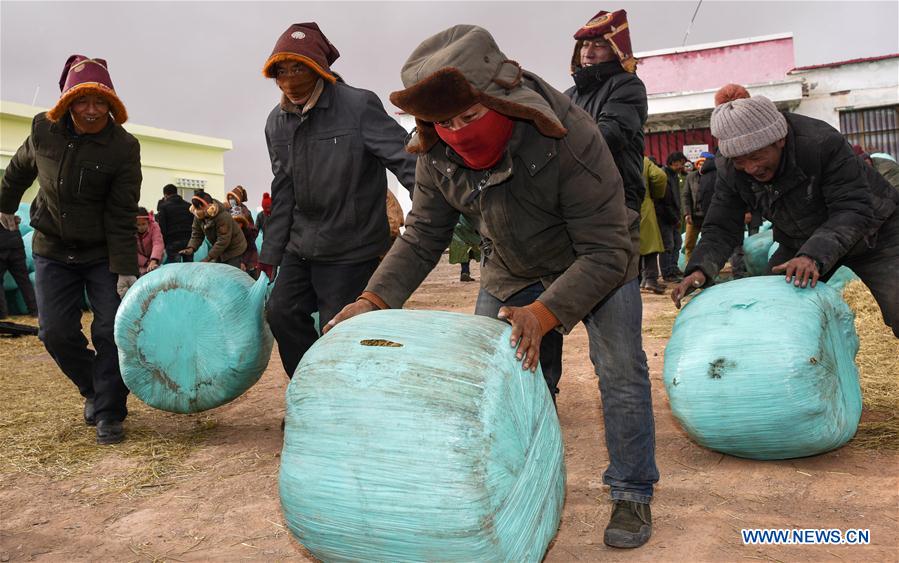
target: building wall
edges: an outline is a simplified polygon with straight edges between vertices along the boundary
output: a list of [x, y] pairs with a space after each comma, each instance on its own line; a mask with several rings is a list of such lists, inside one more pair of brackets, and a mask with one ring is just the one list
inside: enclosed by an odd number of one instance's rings
[[[141, 147], [141, 159], [143, 179], [141, 189], [140, 205], [154, 210], [158, 199], [162, 198], [162, 187], [169, 183], [178, 185], [179, 178], [192, 180], [199, 184], [205, 181], [205, 190], [216, 198], [223, 199], [226, 191], [224, 164], [224, 154], [233, 147], [230, 140], [201, 136], [182, 132], [165, 130], [126, 122], [124, 127], [139, 140]], [[10, 160], [29, 134], [33, 116], [46, 109], [4, 101], [0, 103], [0, 169], [5, 170]], [[33, 185], [24, 195], [23, 202], [30, 202], [36, 194], [37, 186]], [[193, 189], [184, 187], [182, 191], [190, 194]]]
[[671, 92], [688, 92], [715, 89], [727, 83], [754, 84], [783, 80], [789, 71], [795, 67], [792, 36], [788, 35], [765, 40], [747, 39], [716, 44], [688, 46], [684, 48], [639, 53], [635, 55], [639, 61], [637, 73], [646, 86], [648, 94]]
[[807, 70], [799, 70], [789, 73], [793, 76], [802, 78], [805, 82], [807, 92], [795, 112], [804, 115], [820, 119], [839, 129], [839, 114], [841, 110], [899, 104], [899, 57], [870, 62], [865, 62]]

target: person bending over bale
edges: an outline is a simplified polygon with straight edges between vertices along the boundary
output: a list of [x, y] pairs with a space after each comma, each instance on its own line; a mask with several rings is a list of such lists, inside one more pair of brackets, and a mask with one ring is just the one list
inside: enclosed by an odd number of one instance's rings
[[139, 275], [143, 275], [157, 269], [161, 263], [164, 251], [164, 242], [160, 227], [149, 213], [144, 207], [139, 207], [136, 219]]
[[773, 272], [784, 274], [787, 282], [803, 288], [828, 279], [842, 265], [851, 268], [869, 288], [880, 306], [886, 324], [899, 336], [899, 215], [896, 211], [899, 195], [880, 174], [857, 158], [841, 134], [825, 122], [797, 114], [781, 114], [773, 102], [761, 96], [724, 102], [714, 110], [711, 119], [711, 131], [718, 139], [720, 153], [716, 188], [702, 227], [702, 237], [686, 268], [687, 277], [671, 292], [675, 305], [680, 308], [681, 299], [693, 289], [709, 285], [741, 239], [746, 208], [756, 209], [773, 224], [774, 239], [780, 246], [768, 262]]
[[[123, 441], [128, 390], [123, 383], [113, 334], [115, 316], [122, 296], [135, 281], [138, 271], [135, 225], [142, 177], [139, 142], [121, 126], [128, 119], [125, 107], [116, 94], [105, 61], [74, 54], [66, 61], [59, 83], [62, 95], [53, 108], [34, 117], [28, 138], [9, 162], [0, 185], [0, 223], [5, 229], [16, 229], [14, 214], [25, 191], [38, 179], [39, 188], [31, 208], [36, 290], [41, 339], [59, 368], [72, 380], [85, 400], [83, 415], [86, 424], [95, 425], [98, 444], [110, 444]], [[82, 331], [80, 303], [86, 290], [94, 316], [91, 326], [92, 351]]]
[[221, 203], [215, 200], [207, 193], [201, 192], [191, 198], [191, 211], [195, 216], [192, 227], [192, 236], [187, 247], [180, 253], [192, 256], [203, 243], [204, 237], [212, 246], [202, 262], [219, 262], [240, 268], [242, 256], [246, 249], [247, 243], [237, 222], [233, 220], [230, 214]]
[[461, 24], [425, 40], [412, 54], [401, 71], [405, 89], [391, 94], [390, 101], [416, 118], [417, 132], [406, 149], [418, 154], [415, 195], [405, 231], [384, 259], [358, 300], [344, 308], [324, 329], [359, 314], [377, 309], [400, 308], [436, 265], [463, 212], [483, 239], [483, 263], [476, 314], [504, 319], [512, 324], [512, 344], [525, 369], [536, 370], [539, 362], [553, 397], [561, 374], [562, 335], [584, 321], [590, 342], [590, 355], [600, 382], [610, 464], [603, 475], [615, 505], [603, 541], [615, 547], [636, 547], [648, 541], [651, 531], [650, 502], [658, 475], [654, 457], [654, 426], [648, 372], [641, 340], [641, 299], [637, 279], [637, 257], [628, 226], [638, 223], [638, 213], [626, 207], [622, 181], [612, 155], [593, 119], [557, 90], [504, 55], [486, 29]]

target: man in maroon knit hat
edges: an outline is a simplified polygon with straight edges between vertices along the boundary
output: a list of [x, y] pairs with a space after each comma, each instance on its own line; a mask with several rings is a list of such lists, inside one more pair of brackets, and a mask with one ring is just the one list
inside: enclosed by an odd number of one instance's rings
[[[66, 61], [59, 84], [62, 94], [55, 107], [34, 117], [29, 136], [9, 163], [0, 185], [0, 224], [9, 230], [16, 227], [10, 221], [24, 193], [37, 178], [40, 187], [31, 207], [31, 225], [35, 230], [33, 249], [41, 340], [62, 371], [74, 382], [84, 399], [84, 421], [95, 426], [98, 444], [122, 442], [128, 390], [122, 381], [113, 331], [115, 316], [121, 297], [135, 281], [138, 272], [135, 218], [142, 179], [139, 142], [122, 127], [127, 118], [125, 107], [115, 93], [105, 60], [73, 55]], [[82, 333], [80, 304], [85, 288], [94, 314], [90, 337], [95, 350], [90, 350]]]
[[311, 314], [318, 311], [322, 325], [360, 294], [391, 243], [386, 211], [387, 169], [391, 170], [411, 193], [414, 185], [415, 158], [404, 150], [405, 130], [387, 114], [375, 93], [346, 85], [330, 68], [340, 54], [313, 22], [291, 25], [280, 37], [263, 68], [263, 75], [274, 80], [281, 92], [281, 100], [268, 116], [265, 131], [274, 177], [271, 188], [272, 212], [266, 220], [264, 241], [260, 255], [260, 270], [267, 271], [271, 280], [274, 268], [281, 267], [268, 304], [268, 319], [288, 376], [292, 376], [304, 353], [318, 339]]

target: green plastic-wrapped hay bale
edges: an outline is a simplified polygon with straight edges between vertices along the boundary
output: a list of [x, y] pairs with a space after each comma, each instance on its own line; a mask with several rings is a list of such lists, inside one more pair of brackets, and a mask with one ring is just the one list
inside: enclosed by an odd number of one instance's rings
[[389, 310], [364, 314], [336, 326], [306, 353], [288, 388], [285, 439], [281, 458], [280, 493], [283, 512], [292, 534], [319, 559], [326, 561], [540, 561], [559, 526], [565, 483], [561, 434], [555, 410], [541, 373], [523, 372], [509, 344], [510, 327], [494, 319], [436, 311]]
[[678, 316], [665, 352], [664, 380], [673, 414], [687, 433], [700, 445], [732, 455], [756, 459], [782, 459], [814, 455], [840, 447], [854, 436], [860, 419], [862, 403], [858, 375], [854, 359], [859, 347], [853, 315], [839, 293], [824, 284], [803, 288], [786, 283], [781, 275], [741, 279], [709, 288], [688, 303]]
[[769, 250], [774, 243], [772, 230], [768, 229], [759, 232], [744, 239], [743, 247], [744, 253], [744, 263], [747, 274], [751, 276], [757, 276], [766, 275], [769, 256]]
[[140, 278], [126, 294], [116, 315], [115, 334], [123, 380], [130, 390], [145, 403], [162, 410], [179, 413], [195, 413], [222, 405], [238, 397], [256, 383], [268, 364], [274, 340], [263, 315], [268, 291], [267, 279], [264, 274], [255, 282], [243, 271], [225, 264], [188, 263], [166, 265]]

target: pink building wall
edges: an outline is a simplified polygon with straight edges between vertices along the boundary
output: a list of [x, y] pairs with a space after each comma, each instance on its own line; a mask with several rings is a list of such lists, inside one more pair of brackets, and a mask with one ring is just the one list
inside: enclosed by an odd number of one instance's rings
[[792, 37], [771, 40], [649, 56], [640, 59], [637, 73], [646, 85], [648, 94], [705, 90], [717, 88], [728, 83], [750, 84], [784, 80], [788, 72], [795, 67]]

